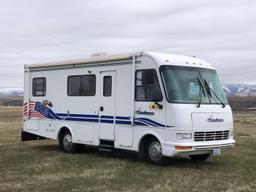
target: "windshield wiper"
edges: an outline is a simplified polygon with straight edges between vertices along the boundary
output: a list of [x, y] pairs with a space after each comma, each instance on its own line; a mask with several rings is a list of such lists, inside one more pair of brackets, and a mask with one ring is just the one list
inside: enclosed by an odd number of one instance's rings
[[204, 79], [204, 82], [206, 86], [207, 91], [209, 95], [209, 97], [210, 95], [212, 99], [212, 97], [211, 93], [213, 93], [217, 99], [222, 105], [222, 109], [223, 107], [224, 109], [225, 105], [222, 101], [217, 95], [214, 91], [215, 90], [211, 89], [207, 81]]
[[202, 99], [202, 97], [203, 93], [205, 97], [205, 94], [203, 86], [201, 81], [198, 76], [197, 78], [200, 88], [199, 92], [200, 90], [199, 95], [199, 101], [197, 107], [198, 109], [200, 107]]

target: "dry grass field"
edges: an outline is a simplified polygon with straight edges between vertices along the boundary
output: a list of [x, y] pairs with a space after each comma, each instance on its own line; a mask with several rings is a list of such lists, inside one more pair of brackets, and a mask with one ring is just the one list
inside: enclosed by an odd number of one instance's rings
[[26, 142], [22, 143], [20, 140], [20, 132], [22, 125], [21, 108], [15, 107], [0, 107], [0, 191], [74, 191], [171, 191], [199, 191], [204, 192], [215, 191], [238, 192], [256, 192], [256, 114], [247, 115], [245, 114], [239, 114], [235, 115], [235, 138], [237, 142], [236, 148], [223, 154], [222, 156], [212, 157], [207, 162], [194, 162], [188, 159], [173, 159], [167, 167], [158, 167], [150, 165], [138, 160], [134, 155], [121, 152], [117, 152], [112, 155], [101, 153], [94, 149], [85, 149], [81, 154], [68, 154], [60, 152], [57, 146], [57, 142], [49, 140]]

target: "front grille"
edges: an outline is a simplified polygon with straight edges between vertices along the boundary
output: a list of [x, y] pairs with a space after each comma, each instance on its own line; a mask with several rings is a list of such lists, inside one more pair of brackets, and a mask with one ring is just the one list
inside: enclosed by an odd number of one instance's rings
[[229, 138], [229, 130], [224, 130], [226, 131], [217, 131], [201, 132], [195, 132], [194, 135], [194, 141], [212, 141], [221, 140], [225, 140]]

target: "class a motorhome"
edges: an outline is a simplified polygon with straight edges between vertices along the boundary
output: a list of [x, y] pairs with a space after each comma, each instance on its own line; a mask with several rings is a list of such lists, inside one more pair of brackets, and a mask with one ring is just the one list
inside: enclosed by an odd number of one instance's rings
[[122, 149], [136, 152], [149, 162], [158, 165], [164, 164], [169, 157], [178, 156], [188, 156], [194, 160], [206, 160], [210, 154], [220, 155], [223, 149], [234, 148], [232, 112], [218, 77], [215, 69], [207, 62], [198, 58], [171, 54], [142, 52], [128, 54], [112, 55], [95, 55], [87, 59], [42, 64], [24, 65], [24, 126], [22, 130], [22, 141], [48, 138], [58, 140], [60, 148], [66, 152], [75, 152], [83, 145], [95, 146], [102, 150]]

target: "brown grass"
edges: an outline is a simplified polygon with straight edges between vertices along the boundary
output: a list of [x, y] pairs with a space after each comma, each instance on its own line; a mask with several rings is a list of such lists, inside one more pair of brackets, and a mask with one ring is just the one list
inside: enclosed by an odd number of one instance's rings
[[121, 152], [117, 152], [112, 155], [101, 153], [94, 149], [85, 149], [81, 154], [68, 154], [59, 152], [56, 141], [49, 140], [25, 142], [25, 143], [20, 142], [20, 133], [22, 125], [21, 108], [13, 107], [0, 107], [0, 191], [85, 191], [193, 191], [200, 191], [204, 192], [215, 191], [238, 192], [254, 192], [256, 188], [256, 128], [255, 124], [256, 120], [256, 115], [239, 114], [235, 115], [235, 137], [237, 141], [237, 147], [219, 157], [212, 157], [207, 161], [203, 163], [192, 162], [188, 159], [173, 159], [168, 167], [158, 167], [150, 165], [138, 160], [134, 155]]

